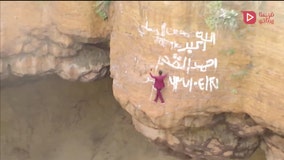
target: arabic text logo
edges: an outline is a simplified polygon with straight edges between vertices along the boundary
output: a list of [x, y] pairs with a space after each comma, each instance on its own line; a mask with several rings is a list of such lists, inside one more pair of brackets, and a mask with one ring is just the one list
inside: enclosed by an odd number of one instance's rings
[[274, 24], [274, 21], [273, 16], [274, 18], [274, 13], [272, 12], [268, 13], [270, 12], [267, 13], [259, 12], [259, 18], [260, 16], [259, 23], [262, 24], [264, 23], [269, 24]]

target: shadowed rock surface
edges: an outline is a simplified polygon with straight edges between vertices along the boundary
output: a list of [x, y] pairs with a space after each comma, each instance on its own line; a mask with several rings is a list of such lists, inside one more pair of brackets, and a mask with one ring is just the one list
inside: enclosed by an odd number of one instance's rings
[[[146, 137], [137, 132], [132, 124], [131, 117], [127, 112], [122, 109], [112, 95], [112, 79], [108, 78], [94, 82], [83, 83], [66, 81], [57, 76], [46, 76], [35, 79], [21, 79], [21, 81], [10, 81], [1, 86], [1, 160], [76, 160], [80, 159], [93, 160], [101, 160], [105, 159], [112, 160], [131, 160], [135, 159], [140, 160], [170, 160], [185, 159], [184, 155], [178, 155], [170, 150], [165, 146], [158, 147], [154, 144], [149, 142]], [[255, 154], [255, 158], [250, 160], [265, 160], [263, 151]]]
[[66, 81], [57, 76], [47, 76], [36, 80], [22, 80], [22, 84], [16, 83], [10, 83], [9, 85], [1, 86], [1, 160], [76, 160], [80, 159], [85, 160], [100, 160], [104, 159], [113, 160], [131, 160], [135, 159], [140, 160], [173, 160], [177, 159], [161, 151], [153, 144], [135, 130], [132, 124], [130, 115], [121, 108], [112, 95], [112, 80], [108, 78], [94, 82], [84, 83]]

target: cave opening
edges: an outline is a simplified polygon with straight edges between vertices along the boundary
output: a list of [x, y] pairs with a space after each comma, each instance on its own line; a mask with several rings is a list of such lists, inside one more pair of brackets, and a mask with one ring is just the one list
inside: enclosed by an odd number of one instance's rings
[[[149, 142], [146, 138], [136, 131], [132, 124], [131, 117], [126, 111], [121, 108], [118, 102], [114, 98], [112, 90], [112, 79], [110, 76], [109, 56], [110, 48], [108, 38], [95, 43], [82, 43], [75, 56], [63, 57], [57, 59], [70, 59], [79, 55], [85, 57], [74, 60], [73, 63], [81, 64], [85, 59], [90, 60], [103, 57], [102, 66], [98, 65], [98, 69], [94, 71], [98, 76], [88, 77], [86, 81], [82, 78], [92, 72], [87, 72], [75, 79], [70, 79], [61, 76], [58, 70], [54, 70], [38, 75], [29, 74], [19, 75], [14, 75], [9, 61], [3, 65], [8, 67], [8, 76], [1, 79], [1, 159], [42, 160], [48, 159], [49, 160], [76, 160], [81, 159], [100, 160], [105, 159], [114, 160], [118, 159], [129, 160], [137, 159], [174, 160], [175, 158], [158, 149], [154, 144]], [[98, 56], [92, 56], [98, 53]]]
[[42, 160], [76, 160], [81, 159], [100, 160], [105, 159], [114, 160], [118, 159], [129, 160], [137, 159], [174, 160], [175, 158], [161, 151], [152, 143], [134, 129], [130, 115], [120, 107], [119, 103], [114, 99], [112, 91], [112, 79], [108, 76], [98, 80], [84, 83], [77, 81], [67, 81], [54, 74], [41, 77], [27, 77], [21, 78], [17, 77], [14, 81], [5, 82], [1, 80], [1, 159]]

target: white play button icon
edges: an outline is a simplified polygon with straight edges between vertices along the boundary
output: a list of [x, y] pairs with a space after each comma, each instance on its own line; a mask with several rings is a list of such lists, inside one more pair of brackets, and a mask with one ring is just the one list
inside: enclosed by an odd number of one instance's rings
[[242, 11], [243, 15], [243, 21], [247, 24], [254, 24], [256, 21], [256, 13], [253, 11]]
[[247, 14], [247, 19], [246, 17], [247, 21], [248, 22], [253, 19], [254, 19], [254, 16], [248, 13]]

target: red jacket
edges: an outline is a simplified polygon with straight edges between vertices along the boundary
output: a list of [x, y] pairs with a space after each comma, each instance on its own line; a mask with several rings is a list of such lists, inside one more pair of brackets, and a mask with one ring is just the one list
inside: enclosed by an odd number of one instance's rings
[[150, 76], [155, 79], [154, 87], [157, 89], [161, 89], [165, 87], [164, 80], [167, 76], [167, 74], [159, 76], [153, 76], [150, 72]]

